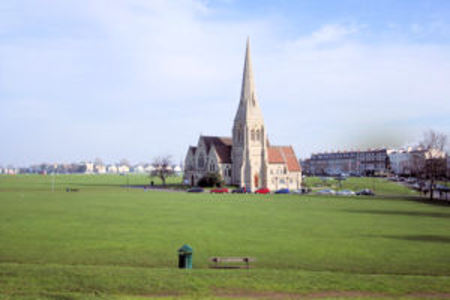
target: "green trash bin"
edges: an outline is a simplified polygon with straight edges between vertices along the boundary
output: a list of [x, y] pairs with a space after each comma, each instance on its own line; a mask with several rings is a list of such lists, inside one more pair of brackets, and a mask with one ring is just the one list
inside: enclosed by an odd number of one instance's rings
[[192, 259], [193, 251], [192, 247], [186, 244], [179, 249], [178, 250], [178, 267], [181, 269], [192, 269]]

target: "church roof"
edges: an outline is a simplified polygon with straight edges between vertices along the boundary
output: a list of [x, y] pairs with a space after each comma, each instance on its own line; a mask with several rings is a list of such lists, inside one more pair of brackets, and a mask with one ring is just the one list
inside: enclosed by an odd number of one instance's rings
[[231, 163], [231, 156], [232, 146], [230, 145], [224, 145], [226, 146], [221, 146], [217, 147], [215, 146], [217, 154], [218, 154], [220, 164], [221, 163]]
[[282, 163], [286, 164], [289, 171], [292, 172], [297, 172], [301, 171], [301, 168], [298, 160], [292, 147], [293, 146], [269, 146], [268, 149], [268, 162], [273, 164], [278, 163]]
[[231, 159], [232, 139], [229, 137], [205, 136], [201, 137], [205, 143], [207, 154], [210, 150], [213, 145], [218, 155], [220, 164], [221, 163], [231, 163]]
[[190, 146], [188, 150], [188, 151], [192, 151], [193, 154], [195, 154], [195, 153], [197, 149], [198, 148], [194, 146]]
[[[301, 171], [301, 167], [296, 156], [292, 146], [270, 146], [270, 144], [267, 148], [268, 154], [268, 162], [272, 164], [286, 164], [288, 171], [293, 172], [297, 172]], [[211, 149], [213, 145], [219, 157], [219, 163], [232, 163], [231, 157], [232, 147], [232, 139], [229, 137], [207, 136], [201, 136], [206, 148], [207, 154]], [[191, 147], [191, 148], [195, 154], [197, 147]]]
[[268, 162], [271, 163], [285, 163], [285, 160], [284, 160], [279, 148], [281, 147], [269, 146], [268, 149]]

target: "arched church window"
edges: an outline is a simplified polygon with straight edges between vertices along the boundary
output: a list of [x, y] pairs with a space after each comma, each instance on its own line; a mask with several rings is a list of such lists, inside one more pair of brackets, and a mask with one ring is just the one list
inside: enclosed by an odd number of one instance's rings
[[260, 131], [258, 128], [256, 131], [256, 140], [259, 141], [260, 139]]
[[253, 128], [251, 131], [251, 140], [254, 141], [255, 139], [255, 131]]
[[237, 132], [238, 142], [242, 142], [242, 134], [241, 129], [238, 129]]
[[252, 94], [252, 103], [254, 107], [256, 105], [255, 96], [256, 95]]
[[200, 154], [198, 159], [197, 164], [199, 168], [203, 168], [205, 164], [205, 162], [203, 154]]
[[224, 176], [227, 177], [231, 177], [231, 169], [230, 167], [226, 167], [226, 169], [224, 171]]

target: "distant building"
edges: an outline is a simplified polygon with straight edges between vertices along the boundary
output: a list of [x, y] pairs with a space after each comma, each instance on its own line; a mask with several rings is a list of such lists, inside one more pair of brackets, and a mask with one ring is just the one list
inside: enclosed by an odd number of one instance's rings
[[108, 166], [107, 167], [107, 173], [116, 174], [118, 172], [118, 168], [114, 165], [110, 165]]
[[303, 161], [302, 165], [304, 172], [310, 175], [336, 175], [344, 173], [354, 175], [377, 175], [386, 174], [389, 170], [389, 163], [388, 150], [383, 148], [384, 149], [371, 149], [364, 151], [347, 151], [329, 152], [312, 154], [310, 159]]
[[181, 167], [179, 166], [174, 166], [173, 170], [174, 174], [178, 176], [182, 175], [183, 171]]
[[407, 148], [409, 149], [404, 149], [392, 150], [389, 155], [392, 173], [399, 175], [403, 175], [407, 176], [411, 175], [413, 170], [413, 166], [411, 156], [411, 148]]
[[117, 167], [117, 169], [118, 173], [122, 173], [121, 174], [125, 173], [129, 173], [130, 171], [130, 167], [127, 165], [123, 164]]
[[[410, 147], [406, 149], [393, 150], [390, 156], [392, 173], [399, 175], [410, 176], [410, 175], [414, 176], [417, 175], [418, 162], [422, 161], [425, 162], [429, 159], [435, 159], [446, 160], [446, 152], [436, 149], [425, 149], [418, 147], [416, 148]], [[447, 162], [443, 162], [444, 164]]]
[[140, 165], [137, 165], [133, 167], [131, 171], [134, 173], [136, 173], [140, 174], [145, 173], [145, 169], [144, 166]]
[[4, 168], [2, 171], [3, 174], [10, 175], [15, 175], [17, 172], [18, 171], [14, 168]]
[[84, 168], [84, 173], [89, 174], [95, 173], [94, 172], [94, 163], [90, 162], [85, 162], [81, 163], [82, 168]]
[[100, 174], [105, 174], [107, 170], [105, 165], [101, 164], [98, 164], [94, 166], [95, 173]]
[[144, 169], [146, 173], [150, 173], [155, 170], [154, 166], [150, 164], [149, 164], [145, 166]]
[[362, 151], [343, 151], [312, 154], [310, 159], [306, 159], [301, 162], [304, 173], [310, 175], [336, 175], [344, 173], [351, 175], [360, 175], [364, 176], [373, 175], [385, 175], [391, 173], [398, 175], [408, 176], [415, 175], [417, 167], [417, 161], [433, 158], [445, 159], [445, 152], [434, 149], [428, 150], [420, 148], [414, 148], [410, 147], [406, 149], [370, 149]]
[[384, 148], [382, 149], [371, 149], [364, 151], [358, 152], [358, 158], [357, 158], [359, 166], [359, 174], [364, 175], [384, 175], [388, 174], [390, 169], [390, 165], [389, 154], [390, 150]]

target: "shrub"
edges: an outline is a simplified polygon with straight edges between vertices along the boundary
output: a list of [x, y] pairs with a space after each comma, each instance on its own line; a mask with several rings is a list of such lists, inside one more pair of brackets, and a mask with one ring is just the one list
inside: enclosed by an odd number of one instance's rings
[[220, 187], [222, 184], [222, 179], [219, 173], [208, 173], [205, 175], [199, 180], [198, 185], [201, 187], [213, 187], [215, 186]]

